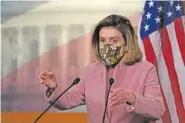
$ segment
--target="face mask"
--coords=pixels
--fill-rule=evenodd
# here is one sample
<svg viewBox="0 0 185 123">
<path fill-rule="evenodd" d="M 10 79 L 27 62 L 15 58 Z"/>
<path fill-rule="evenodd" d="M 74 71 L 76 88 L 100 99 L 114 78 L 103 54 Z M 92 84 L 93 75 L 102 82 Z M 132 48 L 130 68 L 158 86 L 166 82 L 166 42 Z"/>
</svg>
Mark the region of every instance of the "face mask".
<svg viewBox="0 0 185 123">
<path fill-rule="evenodd" d="M 123 46 L 117 46 L 116 48 L 112 48 L 111 45 L 112 44 L 103 44 L 105 45 L 100 45 L 99 50 L 99 54 L 101 58 L 104 62 L 106 65 L 107 66 L 111 66 L 116 64 L 120 61 L 123 56 Z"/>
</svg>

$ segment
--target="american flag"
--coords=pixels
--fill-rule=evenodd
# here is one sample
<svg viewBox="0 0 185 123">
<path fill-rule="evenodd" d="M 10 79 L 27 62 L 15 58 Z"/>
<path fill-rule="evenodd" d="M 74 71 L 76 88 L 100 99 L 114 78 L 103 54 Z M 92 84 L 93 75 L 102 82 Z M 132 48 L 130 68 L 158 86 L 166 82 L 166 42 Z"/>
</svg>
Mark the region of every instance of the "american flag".
<svg viewBox="0 0 185 123">
<path fill-rule="evenodd" d="M 185 21 L 184 10 L 183 6 L 182 1 L 146 1 L 145 4 L 142 15 L 142 19 L 140 25 L 138 33 L 139 37 L 139 43 L 145 57 L 143 58 L 155 65 L 157 69 L 158 73 L 165 104 L 166 108 L 166 112 L 159 122 L 168 123 L 185 123 Z"/>
</svg>

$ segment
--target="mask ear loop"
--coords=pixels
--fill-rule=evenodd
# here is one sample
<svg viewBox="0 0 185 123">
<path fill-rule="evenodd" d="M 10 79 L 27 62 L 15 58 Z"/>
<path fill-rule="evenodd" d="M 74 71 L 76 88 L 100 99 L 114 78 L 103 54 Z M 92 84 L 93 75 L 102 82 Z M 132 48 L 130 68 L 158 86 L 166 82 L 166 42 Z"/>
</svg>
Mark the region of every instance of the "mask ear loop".
<svg viewBox="0 0 185 123">
<path fill-rule="evenodd" d="M 123 48 L 124 46 L 124 56 L 127 51 L 126 49 L 127 43 L 127 41 L 125 37 L 123 37 L 125 42 Z"/>
<path fill-rule="evenodd" d="M 127 43 L 126 43 L 125 43 L 123 47 L 124 49 L 124 50 L 123 54 L 122 59 L 128 51 L 126 49 Z M 126 39 L 125 41 L 126 42 Z"/>
</svg>

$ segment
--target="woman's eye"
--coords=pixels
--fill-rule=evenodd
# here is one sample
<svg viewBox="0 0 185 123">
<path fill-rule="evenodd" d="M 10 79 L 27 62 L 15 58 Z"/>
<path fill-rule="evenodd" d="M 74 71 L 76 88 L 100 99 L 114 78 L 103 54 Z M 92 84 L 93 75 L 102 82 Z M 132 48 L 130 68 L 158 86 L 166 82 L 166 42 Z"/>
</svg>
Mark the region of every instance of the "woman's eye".
<svg viewBox="0 0 185 123">
<path fill-rule="evenodd" d="M 106 41 L 102 39 L 101 38 L 100 42 L 103 43 Z"/>
<path fill-rule="evenodd" d="M 117 43 L 118 41 L 117 40 L 113 40 L 113 43 Z"/>
</svg>

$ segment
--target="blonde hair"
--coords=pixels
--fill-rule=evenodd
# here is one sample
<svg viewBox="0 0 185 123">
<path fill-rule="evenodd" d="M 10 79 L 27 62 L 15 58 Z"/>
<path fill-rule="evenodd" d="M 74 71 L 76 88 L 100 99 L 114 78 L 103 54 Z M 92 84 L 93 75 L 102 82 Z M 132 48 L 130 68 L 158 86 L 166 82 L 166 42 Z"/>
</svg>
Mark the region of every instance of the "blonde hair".
<svg viewBox="0 0 185 123">
<path fill-rule="evenodd" d="M 134 29 L 130 22 L 127 18 L 120 15 L 111 15 L 109 16 L 108 16 L 98 23 L 94 30 L 92 37 L 92 43 L 93 53 L 96 59 L 96 62 L 100 62 L 101 60 L 99 53 L 99 32 L 101 28 L 108 26 L 112 26 L 117 28 L 122 34 L 123 38 L 125 41 L 124 48 L 126 49 L 122 52 L 126 52 L 123 54 L 125 54 L 123 58 L 122 57 L 124 64 L 130 65 L 133 64 L 142 60 L 142 53 L 139 47 L 136 36 Z"/>
</svg>

